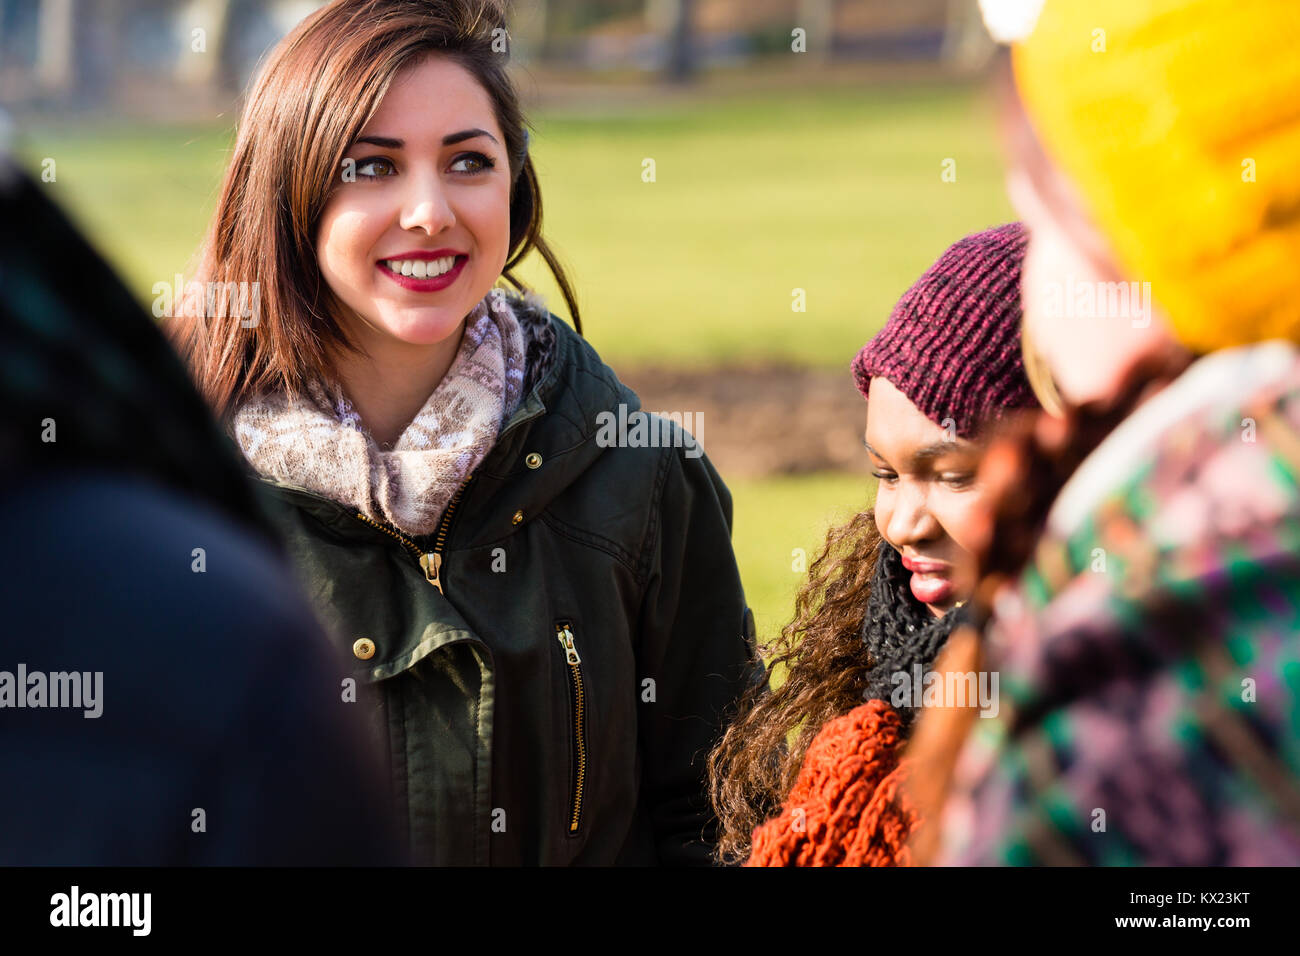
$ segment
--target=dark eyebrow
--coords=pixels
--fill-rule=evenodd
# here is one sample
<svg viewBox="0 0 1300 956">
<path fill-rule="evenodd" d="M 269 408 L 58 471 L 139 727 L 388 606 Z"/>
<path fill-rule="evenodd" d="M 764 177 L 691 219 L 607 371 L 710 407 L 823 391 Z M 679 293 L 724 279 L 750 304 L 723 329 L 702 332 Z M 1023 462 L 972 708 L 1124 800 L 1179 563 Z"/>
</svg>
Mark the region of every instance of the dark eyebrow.
<svg viewBox="0 0 1300 956">
<path fill-rule="evenodd" d="M 912 456 L 912 460 L 918 463 L 935 459 L 952 452 L 965 450 L 963 446 L 955 442 L 945 441 L 939 441 L 918 449 Z M 883 460 L 888 460 L 871 446 L 863 436 L 862 442 L 864 446 L 870 453 Z"/>
<path fill-rule="evenodd" d="M 447 146 L 453 145 L 463 141 L 481 136 L 486 137 L 494 143 L 499 144 L 495 138 L 485 130 L 475 128 L 465 130 L 445 136 L 442 141 L 442 145 Z M 397 138 L 378 136 L 361 136 L 354 142 L 354 146 L 361 143 L 367 143 L 383 148 L 399 150 L 404 148 L 405 141 Z"/>
<path fill-rule="evenodd" d="M 368 143 L 382 148 L 395 149 L 402 149 L 404 145 L 404 140 L 378 136 L 361 136 L 355 141 L 353 146 L 363 143 Z"/>
<path fill-rule="evenodd" d="M 449 146 L 463 141 L 481 136 L 488 138 L 495 144 L 499 145 L 496 139 L 488 131 L 481 129 L 475 128 L 465 130 L 445 136 L 442 141 L 444 146 Z"/>
</svg>

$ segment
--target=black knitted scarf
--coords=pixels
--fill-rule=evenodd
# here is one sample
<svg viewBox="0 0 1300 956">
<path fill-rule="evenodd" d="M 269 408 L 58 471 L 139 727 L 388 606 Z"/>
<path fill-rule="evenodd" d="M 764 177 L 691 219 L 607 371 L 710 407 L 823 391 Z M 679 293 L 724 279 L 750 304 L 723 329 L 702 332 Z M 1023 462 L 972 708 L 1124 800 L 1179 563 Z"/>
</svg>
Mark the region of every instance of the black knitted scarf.
<svg viewBox="0 0 1300 956">
<path fill-rule="evenodd" d="M 899 672 L 911 673 L 914 664 L 920 663 L 924 670 L 930 667 L 953 629 L 968 617 L 967 607 L 955 608 L 938 618 L 912 595 L 909 584 L 910 572 L 901 564 L 901 554 L 887 542 L 881 542 L 861 633 L 872 662 L 863 696 L 864 700 L 879 699 L 890 701 L 895 688 L 894 675 Z M 910 728 L 914 715 L 909 704 L 898 708 L 904 728 Z"/>
</svg>

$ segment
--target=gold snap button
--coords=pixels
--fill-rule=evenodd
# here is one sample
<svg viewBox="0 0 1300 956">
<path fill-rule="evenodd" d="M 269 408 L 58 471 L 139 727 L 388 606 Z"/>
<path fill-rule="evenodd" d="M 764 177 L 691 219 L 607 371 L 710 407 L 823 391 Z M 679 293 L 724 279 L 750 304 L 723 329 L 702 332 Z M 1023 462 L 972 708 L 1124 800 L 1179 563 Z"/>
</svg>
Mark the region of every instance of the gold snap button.
<svg viewBox="0 0 1300 956">
<path fill-rule="evenodd" d="M 524 520 L 524 516 L 522 510 L 517 510 L 512 517 L 512 522 L 515 526 L 519 524 Z"/>
<path fill-rule="evenodd" d="M 527 467 L 531 469 L 538 469 L 542 463 L 542 456 L 538 453 L 534 452 L 527 455 L 525 461 Z"/>
<path fill-rule="evenodd" d="M 354 655 L 359 659 L 363 660 L 367 660 L 373 657 L 376 649 L 374 642 L 367 638 L 360 638 L 354 643 L 353 648 Z"/>
</svg>

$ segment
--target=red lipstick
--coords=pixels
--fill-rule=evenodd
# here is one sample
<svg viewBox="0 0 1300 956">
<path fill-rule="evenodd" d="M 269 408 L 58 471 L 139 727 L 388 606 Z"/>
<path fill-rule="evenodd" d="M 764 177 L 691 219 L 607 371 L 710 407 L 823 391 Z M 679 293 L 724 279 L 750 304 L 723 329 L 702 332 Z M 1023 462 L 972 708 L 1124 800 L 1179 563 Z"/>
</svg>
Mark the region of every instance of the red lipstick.
<svg viewBox="0 0 1300 956">
<path fill-rule="evenodd" d="M 463 271 L 468 259 L 468 254 L 452 249 L 440 249 L 431 251 L 417 250 L 394 254 L 376 263 L 379 271 L 404 289 L 416 292 L 436 292 L 451 286 Z M 440 275 L 429 277 L 417 277 L 413 275 L 403 275 L 389 267 L 388 262 L 405 260 L 426 262 L 445 258 L 454 258 L 454 263 L 448 271 Z"/>
</svg>

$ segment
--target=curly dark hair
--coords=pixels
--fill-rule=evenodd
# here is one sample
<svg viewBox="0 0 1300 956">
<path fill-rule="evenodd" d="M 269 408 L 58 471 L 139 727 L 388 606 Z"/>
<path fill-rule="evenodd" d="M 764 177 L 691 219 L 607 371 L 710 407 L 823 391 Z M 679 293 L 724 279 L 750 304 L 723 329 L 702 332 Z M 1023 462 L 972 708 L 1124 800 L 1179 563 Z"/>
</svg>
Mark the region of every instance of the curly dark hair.
<svg viewBox="0 0 1300 956">
<path fill-rule="evenodd" d="M 828 532 L 824 547 L 809 568 L 808 578 L 796 596 L 794 618 L 774 641 L 760 650 L 771 674 L 778 664 L 786 670 L 785 680 L 774 690 L 766 681 L 749 690 L 739 703 L 737 715 L 708 758 L 710 797 L 720 824 L 716 856 L 721 863 L 734 864 L 749 856 L 753 829 L 777 812 L 794 783 L 810 743 L 826 723 L 860 705 L 872 664 L 866 644 L 860 637 L 881 540 L 872 509 L 868 508 Z"/>
</svg>

